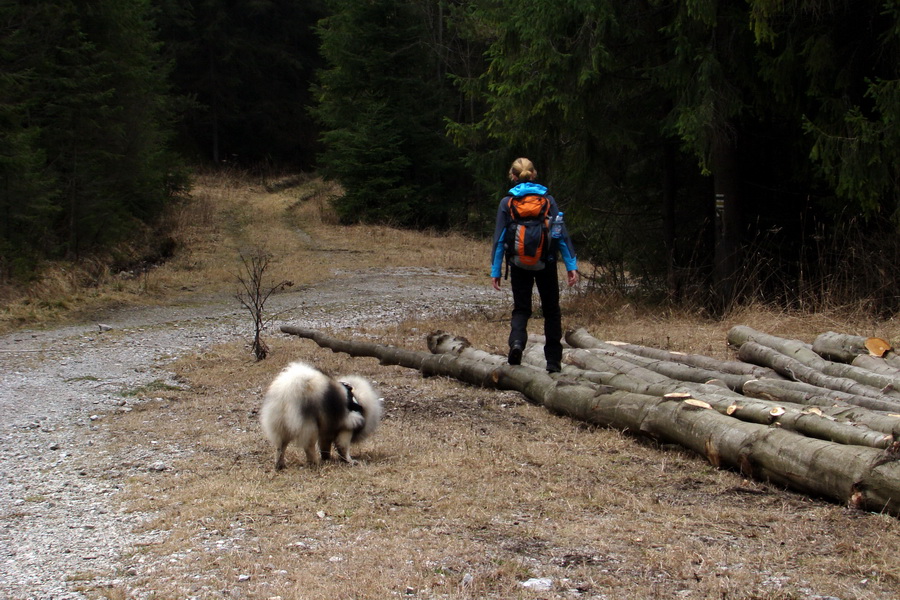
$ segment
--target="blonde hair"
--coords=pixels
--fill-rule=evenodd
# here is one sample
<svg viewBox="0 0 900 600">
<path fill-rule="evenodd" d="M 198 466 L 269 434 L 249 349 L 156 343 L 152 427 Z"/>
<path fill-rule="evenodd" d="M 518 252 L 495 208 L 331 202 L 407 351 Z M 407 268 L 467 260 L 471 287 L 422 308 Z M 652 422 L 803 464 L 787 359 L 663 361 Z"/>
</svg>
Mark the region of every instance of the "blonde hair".
<svg viewBox="0 0 900 600">
<path fill-rule="evenodd" d="M 535 167 L 531 160 L 527 158 L 517 158 L 512 164 L 509 170 L 509 175 L 511 179 L 518 181 L 534 181 L 537 177 L 537 172 Z"/>
</svg>

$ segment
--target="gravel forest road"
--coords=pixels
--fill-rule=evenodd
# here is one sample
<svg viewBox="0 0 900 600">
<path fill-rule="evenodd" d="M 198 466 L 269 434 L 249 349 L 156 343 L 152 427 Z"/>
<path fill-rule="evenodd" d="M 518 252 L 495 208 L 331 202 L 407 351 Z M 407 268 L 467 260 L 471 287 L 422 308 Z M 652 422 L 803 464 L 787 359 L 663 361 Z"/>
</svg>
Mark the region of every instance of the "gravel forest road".
<svg viewBox="0 0 900 600">
<path fill-rule="evenodd" d="M 105 314 L 90 323 L 53 329 L 21 331 L 0 337 L 0 567 L 0 600 L 66 600 L 86 598 L 79 589 L 84 582 L 128 589 L 128 581 L 141 568 L 122 560 L 134 546 L 150 542 L 165 532 L 134 533 L 146 515 L 121 511 L 114 500 L 132 472 L 163 469 L 159 452 L 133 447 L 127 456 L 110 454 L 97 430 L 97 421 L 137 400 L 127 392 L 162 383 L 175 383 L 168 367 L 179 356 L 242 337 L 252 337 L 250 314 L 231 297 L 174 306 L 124 309 Z M 422 268 L 393 268 L 341 273 L 326 282 L 271 297 L 266 305 L 266 313 L 280 315 L 268 335 L 273 335 L 281 321 L 317 328 L 352 328 L 357 326 L 396 323 L 404 319 L 442 316 L 505 302 L 505 295 L 492 292 L 489 285 L 475 286 L 464 277 Z"/>
</svg>

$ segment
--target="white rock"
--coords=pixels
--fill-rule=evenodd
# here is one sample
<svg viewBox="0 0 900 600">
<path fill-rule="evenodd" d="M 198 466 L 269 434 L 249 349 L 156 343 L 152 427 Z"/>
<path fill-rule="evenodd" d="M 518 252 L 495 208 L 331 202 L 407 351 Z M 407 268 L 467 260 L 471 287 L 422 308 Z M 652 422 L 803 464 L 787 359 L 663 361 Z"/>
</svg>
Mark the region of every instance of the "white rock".
<svg viewBox="0 0 900 600">
<path fill-rule="evenodd" d="M 552 589 L 553 585 L 552 579 L 548 578 L 533 578 L 520 583 L 521 586 L 534 591 L 549 591 Z"/>
</svg>

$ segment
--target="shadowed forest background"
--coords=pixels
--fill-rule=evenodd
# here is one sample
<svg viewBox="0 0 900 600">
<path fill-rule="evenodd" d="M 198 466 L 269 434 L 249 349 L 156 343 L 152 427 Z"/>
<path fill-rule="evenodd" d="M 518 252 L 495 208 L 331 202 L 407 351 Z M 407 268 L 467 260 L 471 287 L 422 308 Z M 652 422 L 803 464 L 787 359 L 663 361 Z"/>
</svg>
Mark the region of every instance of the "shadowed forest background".
<svg viewBox="0 0 900 600">
<path fill-rule="evenodd" d="M 700 308 L 715 315 L 749 301 L 807 310 L 850 304 L 886 318 L 900 309 L 897 279 L 900 169 L 900 4 L 891 0 L 795 2 L 700 0 L 523 1 L 511 6 L 494 0 L 310 0 L 37 0 L 0 5 L 0 285 L 7 299 L 38 279 L 48 264 L 72 264 L 90 278 L 91 270 L 132 270 L 164 260 L 175 250 L 165 228 L 166 211 L 187 199 L 194 170 L 230 168 L 253 174 L 315 172 L 340 183 L 344 192 L 333 200 L 342 222 L 447 229 L 482 238 L 491 232 L 508 165 L 516 156 L 529 156 L 565 212 L 581 259 L 596 268 L 585 274 L 595 287 Z"/>
</svg>

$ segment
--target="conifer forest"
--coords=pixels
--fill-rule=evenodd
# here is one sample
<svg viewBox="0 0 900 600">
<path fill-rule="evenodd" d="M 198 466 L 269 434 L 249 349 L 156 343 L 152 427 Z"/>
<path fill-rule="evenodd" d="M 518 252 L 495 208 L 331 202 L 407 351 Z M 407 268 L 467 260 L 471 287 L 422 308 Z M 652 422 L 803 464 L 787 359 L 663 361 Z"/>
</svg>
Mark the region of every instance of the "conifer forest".
<svg viewBox="0 0 900 600">
<path fill-rule="evenodd" d="M 159 218 L 172 203 L 182 202 L 196 168 L 230 168 L 252 173 L 305 171 L 341 182 L 344 193 L 334 204 L 342 221 L 384 223 L 403 227 L 463 230 L 479 237 L 491 234 L 498 200 L 509 186 L 505 173 L 514 158 L 527 155 L 561 206 L 589 279 L 597 286 L 721 310 L 738 301 L 760 298 L 791 309 L 825 301 L 862 303 L 883 316 L 900 311 L 900 205 L 900 3 L 895 0 L 722 1 L 718 0 L 363 0 L 33 0 L 0 3 L 0 282 L 27 282 L 46 260 L 77 260 L 100 253 L 113 258 L 123 243 L 140 246 L 147 258 L 166 254 Z"/>
</svg>

